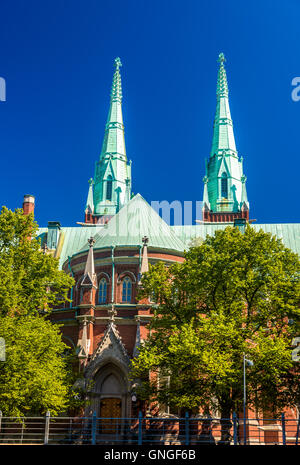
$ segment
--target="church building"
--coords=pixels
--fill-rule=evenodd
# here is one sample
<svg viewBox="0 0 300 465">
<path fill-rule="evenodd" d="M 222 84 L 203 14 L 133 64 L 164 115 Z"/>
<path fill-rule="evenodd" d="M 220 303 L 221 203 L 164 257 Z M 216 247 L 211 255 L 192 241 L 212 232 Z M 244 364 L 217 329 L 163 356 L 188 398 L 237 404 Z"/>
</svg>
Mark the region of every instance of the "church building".
<svg viewBox="0 0 300 465">
<path fill-rule="evenodd" d="M 130 417 L 136 415 L 137 403 L 134 386 L 129 378 L 130 361 L 136 354 L 141 341 L 147 337 L 147 326 L 151 318 L 151 301 L 137 301 L 137 292 L 142 274 L 148 270 L 149 263 L 154 264 L 160 261 L 169 264 L 184 261 L 184 252 L 195 238 L 203 238 L 229 225 L 238 225 L 241 229 L 249 220 L 249 208 L 243 162 L 237 151 L 229 103 L 229 93 L 225 65 L 225 58 L 222 52 L 219 56 L 219 66 L 217 82 L 217 99 L 211 148 L 206 164 L 206 170 L 204 178 L 202 219 L 195 225 L 168 225 L 140 194 L 132 195 L 131 161 L 127 158 L 122 110 L 121 60 L 116 58 L 107 120 L 100 157 L 96 162 L 94 176 L 89 181 L 86 209 L 82 214 L 82 223 L 72 226 L 61 225 L 59 221 L 49 221 L 47 226 L 39 229 L 42 248 L 57 257 L 61 268 L 74 277 L 76 283 L 70 292 L 71 302 L 52 311 L 51 320 L 64 325 L 62 329 L 64 341 L 70 347 L 76 349 L 90 403 L 89 408 L 101 417 Z M 300 224 L 254 224 L 253 227 L 273 234 L 282 239 L 284 244 L 295 252 L 300 253 Z M 25 214 L 34 211 L 34 196 L 25 196 L 23 206 Z"/>
</svg>

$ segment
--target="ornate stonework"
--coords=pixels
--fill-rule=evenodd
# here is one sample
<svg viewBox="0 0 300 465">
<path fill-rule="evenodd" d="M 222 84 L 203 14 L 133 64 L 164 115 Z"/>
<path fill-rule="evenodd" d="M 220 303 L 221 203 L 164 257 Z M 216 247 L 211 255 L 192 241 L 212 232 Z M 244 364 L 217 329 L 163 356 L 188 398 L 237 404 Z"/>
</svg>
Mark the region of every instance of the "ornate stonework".
<svg viewBox="0 0 300 465">
<path fill-rule="evenodd" d="M 116 327 L 112 319 L 109 323 L 107 328 L 103 337 L 92 357 L 86 369 L 86 375 L 88 378 L 94 376 L 98 368 L 104 364 L 107 361 L 113 362 L 114 361 L 121 365 L 126 372 L 128 372 L 130 363 L 130 359 L 125 347 L 123 343 Z"/>
</svg>

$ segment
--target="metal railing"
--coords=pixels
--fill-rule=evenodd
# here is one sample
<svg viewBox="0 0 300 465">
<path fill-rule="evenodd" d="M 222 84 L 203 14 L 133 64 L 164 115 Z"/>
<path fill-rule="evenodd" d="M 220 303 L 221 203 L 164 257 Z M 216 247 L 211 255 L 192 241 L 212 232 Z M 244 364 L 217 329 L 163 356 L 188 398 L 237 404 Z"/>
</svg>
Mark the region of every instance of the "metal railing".
<svg viewBox="0 0 300 465">
<path fill-rule="evenodd" d="M 283 413 L 279 419 L 251 418 L 245 420 L 234 414 L 231 419 L 186 416 L 182 418 L 172 417 L 155 417 L 143 416 L 141 411 L 137 418 L 97 418 L 96 413 L 88 417 L 51 417 L 49 413 L 42 417 L 29 417 L 19 418 L 2 416 L 0 411 L 0 445 L 7 444 L 64 444 L 141 445 L 182 445 L 187 446 L 211 444 L 247 445 L 299 445 L 300 424 L 298 419 L 285 418 Z M 246 435 L 244 435 L 244 428 L 246 428 Z"/>
</svg>

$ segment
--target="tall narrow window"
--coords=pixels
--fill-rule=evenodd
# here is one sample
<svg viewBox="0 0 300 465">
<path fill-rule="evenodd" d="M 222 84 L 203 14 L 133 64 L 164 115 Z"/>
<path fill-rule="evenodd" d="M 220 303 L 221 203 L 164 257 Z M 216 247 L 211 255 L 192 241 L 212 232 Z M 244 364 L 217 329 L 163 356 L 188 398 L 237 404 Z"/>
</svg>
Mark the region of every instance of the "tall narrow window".
<svg viewBox="0 0 300 465">
<path fill-rule="evenodd" d="M 106 194 L 106 199 L 108 200 L 112 200 L 112 177 L 110 174 L 107 179 Z"/>
<path fill-rule="evenodd" d="M 83 299 L 83 289 L 81 286 L 79 296 L 79 304 L 81 304 Z"/>
<path fill-rule="evenodd" d="M 221 180 L 221 197 L 224 198 L 228 198 L 228 181 L 227 174 L 224 172 L 223 172 Z"/>
<path fill-rule="evenodd" d="M 102 278 L 99 283 L 99 304 L 101 304 L 106 303 L 107 297 L 107 283 L 105 278 Z"/>
<path fill-rule="evenodd" d="M 129 277 L 125 277 L 123 281 L 122 292 L 122 302 L 125 303 L 129 303 L 131 302 L 132 290 L 132 283 Z"/>
</svg>

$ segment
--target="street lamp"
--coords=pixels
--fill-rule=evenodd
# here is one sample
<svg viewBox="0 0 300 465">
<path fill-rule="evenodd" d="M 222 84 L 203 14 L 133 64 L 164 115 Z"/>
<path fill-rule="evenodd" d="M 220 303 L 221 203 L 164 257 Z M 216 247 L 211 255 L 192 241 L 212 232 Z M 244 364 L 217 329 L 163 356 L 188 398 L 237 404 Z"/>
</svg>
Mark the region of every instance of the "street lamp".
<svg viewBox="0 0 300 465">
<path fill-rule="evenodd" d="M 246 445 L 246 363 L 247 365 L 248 366 L 253 366 L 253 361 L 250 361 L 252 360 L 246 358 L 245 353 L 243 356 L 243 372 L 244 390 L 244 399 L 243 403 L 244 417 L 244 445 Z"/>
</svg>

